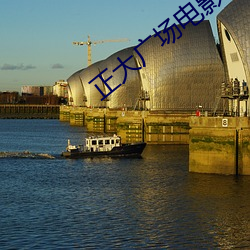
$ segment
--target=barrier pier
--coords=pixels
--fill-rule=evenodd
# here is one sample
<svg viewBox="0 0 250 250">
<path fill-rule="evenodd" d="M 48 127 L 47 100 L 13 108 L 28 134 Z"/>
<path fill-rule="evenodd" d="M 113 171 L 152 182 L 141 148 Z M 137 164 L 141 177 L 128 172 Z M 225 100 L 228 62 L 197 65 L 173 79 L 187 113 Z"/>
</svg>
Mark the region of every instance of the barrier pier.
<svg viewBox="0 0 250 250">
<path fill-rule="evenodd" d="M 111 133 L 117 133 L 122 139 L 124 143 L 133 142 L 144 141 L 150 144 L 188 144 L 189 138 L 189 115 L 170 115 L 162 113 L 152 113 L 148 111 L 130 111 L 122 110 L 94 109 L 79 107 L 74 107 L 62 106 L 60 109 L 60 121 L 68 122 L 74 126 L 85 126 L 88 132 Z"/>
<path fill-rule="evenodd" d="M 189 135 L 189 172 L 220 174 L 237 175 L 250 175 L 250 118 L 248 117 L 194 117 L 190 117 L 190 127 L 191 127 Z"/>
</svg>

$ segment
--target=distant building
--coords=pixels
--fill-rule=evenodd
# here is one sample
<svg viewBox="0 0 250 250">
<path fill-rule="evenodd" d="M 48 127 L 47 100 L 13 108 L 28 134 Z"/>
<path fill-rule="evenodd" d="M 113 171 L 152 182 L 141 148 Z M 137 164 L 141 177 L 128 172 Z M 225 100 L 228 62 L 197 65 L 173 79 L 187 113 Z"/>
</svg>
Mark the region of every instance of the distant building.
<svg viewBox="0 0 250 250">
<path fill-rule="evenodd" d="M 22 100 L 21 102 L 22 104 L 37 105 L 58 105 L 60 102 L 59 98 L 57 96 L 53 95 L 36 96 L 34 95 L 28 96 L 30 95 L 25 95 L 27 96 L 22 96 Z"/>
<path fill-rule="evenodd" d="M 43 96 L 46 96 L 53 95 L 53 87 L 51 86 L 45 86 L 41 87 L 43 90 Z"/>
<path fill-rule="evenodd" d="M 40 87 L 36 86 L 22 86 L 21 89 L 21 94 L 24 95 L 33 95 L 40 96 Z"/>
<path fill-rule="evenodd" d="M 67 82 L 63 80 L 60 80 L 56 82 L 55 83 L 53 87 L 53 95 L 55 95 L 59 97 L 67 98 L 68 96 L 68 84 Z"/>
<path fill-rule="evenodd" d="M 19 102 L 25 104 L 45 105 L 57 105 L 61 103 L 61 101 L 59 97 L 57 95 L 53 95 L 53 86 L 22 86 L 21 91 L 21 93 L 22 97 L 21 97 Z"/>
<path fill-rule="evenodd" d="M 19 102 L 19 93 L 17 92 L 0 92 L 0 104 L 15 104 Z"/>
<path fill-rule="evenodd" d="M 22 95 L 32 95 L 39 96 L 52 95 L 53 93 L 53 87 L 51 86 L 23 86 L 22 85 L 21 90 Z"/>
</svg>

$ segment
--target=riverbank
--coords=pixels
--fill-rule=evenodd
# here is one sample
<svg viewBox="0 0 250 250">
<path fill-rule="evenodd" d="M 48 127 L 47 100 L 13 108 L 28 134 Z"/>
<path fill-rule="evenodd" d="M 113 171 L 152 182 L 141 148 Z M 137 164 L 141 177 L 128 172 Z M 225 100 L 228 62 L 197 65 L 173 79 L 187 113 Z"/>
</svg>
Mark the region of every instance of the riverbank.
<svg viewBox="0 0 250 250">
<path fill-rule="evenodd" d="M 24 105 L 16 104 L 1 104 L 0 107 L 0 119 L 59 119 L 59 114 L 60 106 L 58 105 L 32 105 L 22 104 Z"/>
</svg>

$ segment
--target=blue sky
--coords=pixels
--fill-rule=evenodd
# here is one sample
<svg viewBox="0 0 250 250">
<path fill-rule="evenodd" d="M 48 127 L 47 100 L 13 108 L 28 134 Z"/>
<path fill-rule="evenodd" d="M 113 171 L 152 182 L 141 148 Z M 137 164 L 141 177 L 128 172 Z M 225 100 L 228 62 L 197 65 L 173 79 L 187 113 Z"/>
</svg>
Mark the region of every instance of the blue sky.
<svg viewBox="0 0 250 250">
<path fill-rule="evenodd" d="M 179 6 L 183 6 L 190 1 L 196 8 L 199 12 L 203 11 L 194 0 L 92 0 L 0 0 L 0 91 L 20 91 L 22 85 L 53 85 L 55 81 L 62 79 L 66 80 L 76 71 L 87 66 L 87 46 L 73 46 L 72 41 L 86 41 L 89 33 L 92 40 L 104 40 L 124 38 L 129 38 L 129 42 L 99 44 L 92 47 L 92 62 L 102 60 L 114 53 L 127 47 L 133 46 L 138 44 L 138 39 L 144 39 L 149 35 L 155 34 L 152 30 L 169 17 L 172 23 L 177 21 L 173 18 L 173 14 L 179 10 Z M 216 15 L 232 0 L 222 0 L 221 7 L 214 9 L 214 13 L 206 18 L 210 20 L 216 37 Z M 217 4 L 220 0 L 213 0 Z"/>
</svg>

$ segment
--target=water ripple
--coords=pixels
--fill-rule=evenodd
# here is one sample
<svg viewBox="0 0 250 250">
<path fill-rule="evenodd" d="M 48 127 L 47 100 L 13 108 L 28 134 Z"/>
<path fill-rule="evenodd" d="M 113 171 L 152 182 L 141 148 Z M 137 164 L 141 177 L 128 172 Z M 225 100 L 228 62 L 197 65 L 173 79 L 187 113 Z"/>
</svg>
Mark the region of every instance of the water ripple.
<svg viewBox="0 0 250 250">
<path fill-rule="evenodd" d="M 15 249 L 21 250 L 32 249 L 219 249 L 250 248 L 250 200 L 249 196 L 250 178 L 246 177 L 235 178 L 228 176 L 202 175 L 188 173 L 188 146 L 147 146 L 142 159 L 94 159 L 66 160 L 56 156 L 62 151 L 67 138 L 82 138 L 83 128 L 74 128 L 55 121 L 0 121 L 1 131 L 0 158 L 0 250 Z M 23 152 L 27 149 L 31 151 L 44 152 L 49 155 Z M 11 152 L 3 152 L 7 147 Z M 56 157 L 50 161 L 50 156 Z"/>
<path fill-rule="evenodd" d="M 41 159 L 55 159 L 55 156 L 49 155 L 51 154 L 43 153 L 33 153 L 28 151 L 25 151 L 21 152 L 0 152 L 0 158 L 24 158 Z"/>
</svg>

